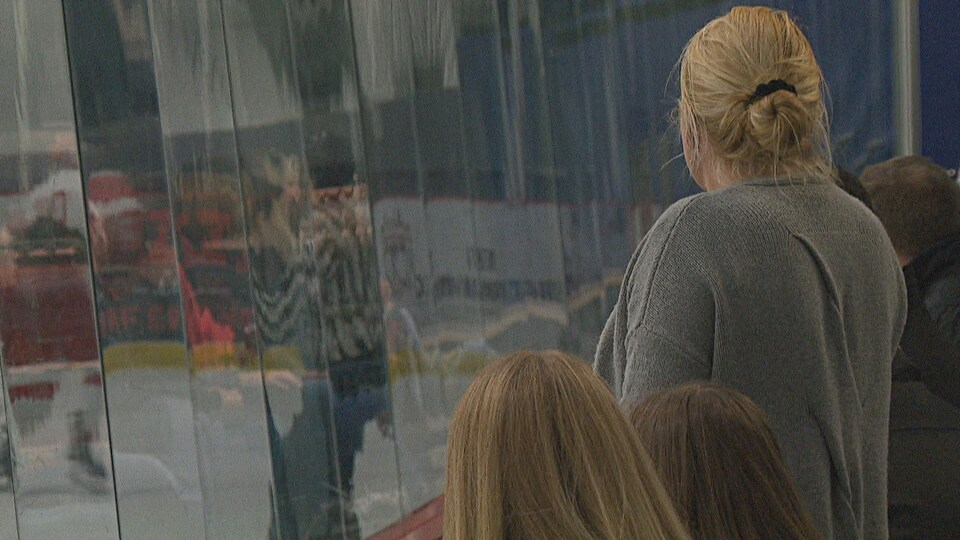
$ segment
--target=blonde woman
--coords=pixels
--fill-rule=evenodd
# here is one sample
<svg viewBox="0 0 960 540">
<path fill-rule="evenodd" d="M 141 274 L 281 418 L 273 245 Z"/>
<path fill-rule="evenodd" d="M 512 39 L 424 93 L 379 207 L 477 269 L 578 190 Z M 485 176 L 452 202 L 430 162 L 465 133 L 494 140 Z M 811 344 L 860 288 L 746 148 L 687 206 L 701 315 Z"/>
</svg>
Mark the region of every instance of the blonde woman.
<svg viewBox="0 0 960 540">
<path fill-rule="evenodd" d="M 586 365 L 559 352 L 519 352 L 499 360 L 481 370 L 458 405 L 450 427 L 445 497 L 444 540 L 682 539 L 688 538 L 635 433 L 605 385 Z"/>
<path fill-rule="evenodd" d="M 723 383 L 745 392 L 767 415 L 804 502 L 825 538 L 886 538 L 886 460 L 892 359 L 906 318 L 905 289 L 895 254 L 877 218 L 837 186 L 829 150 L 821 71 L 808 41 L 787 13 L 760 7 L 736 8 L 705 26 L 688 42 L 680 62 L 679 123 L 687 166 L 705 192 L 672 205 L 649 231 L 629 264 L 618 301 L 601 337 L 594 366 L 624 404 L 633 404 L 658 391 L 698 378 Z"/>
</svg>

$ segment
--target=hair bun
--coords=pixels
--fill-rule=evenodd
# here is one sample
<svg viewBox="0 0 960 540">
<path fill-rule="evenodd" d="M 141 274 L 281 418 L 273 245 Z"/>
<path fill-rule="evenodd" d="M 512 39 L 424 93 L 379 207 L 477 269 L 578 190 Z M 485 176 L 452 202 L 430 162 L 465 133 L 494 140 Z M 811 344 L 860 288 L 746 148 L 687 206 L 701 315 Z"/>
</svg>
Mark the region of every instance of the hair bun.
<svg viewBox="0 0 960 540">
<path fill-rule="evenodd" d="M 797 95 L 787 90 L 778 90 L 757 100 L 747 106 L 747 121 L 746 132 L 761 150 L 776 155 L 788 155 L 790 148 L 809 144 L 809 134 L 812 128 L 810 115 Z"/>
<path fill-rule="evenodd" d="M 823 77 L 809 42 L 786 12 L 763 7 L 740 7 L 709 23 L 688 42 L 681 59 L 679 117 L 691 172 L 710 166 L 715 176 L 734 180 L 749 177 L 788 175 L 825 177 L 833 174 L 826 110 L 823 93 Z"/>
</svg>

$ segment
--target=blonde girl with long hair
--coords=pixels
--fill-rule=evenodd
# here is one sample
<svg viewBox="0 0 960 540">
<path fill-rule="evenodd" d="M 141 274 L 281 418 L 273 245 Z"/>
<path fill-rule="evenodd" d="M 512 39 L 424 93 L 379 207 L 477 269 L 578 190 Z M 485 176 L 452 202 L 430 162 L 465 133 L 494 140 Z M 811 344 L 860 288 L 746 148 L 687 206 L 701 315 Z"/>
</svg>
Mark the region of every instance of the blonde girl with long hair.
<svg viewBox="0 0 960 540">
<path fill-rule="evenodd" d="M 454 414 L 449 432 L 444 521 L 444 540 L 572 540 L 683 539 L 688 538 L 636 434 L 605 384 L 584 364 L 560 352 L 519 352 L 500 359 L 482 369 L 463 397 Z"/>
</svg>

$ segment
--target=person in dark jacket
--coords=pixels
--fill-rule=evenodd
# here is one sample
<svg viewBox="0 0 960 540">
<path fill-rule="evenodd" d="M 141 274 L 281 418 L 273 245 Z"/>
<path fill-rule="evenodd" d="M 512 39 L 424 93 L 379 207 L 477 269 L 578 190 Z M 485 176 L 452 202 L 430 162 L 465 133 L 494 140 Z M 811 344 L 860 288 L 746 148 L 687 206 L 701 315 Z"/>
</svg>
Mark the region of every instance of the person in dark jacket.
<svg viewBox="0 0 960 540">
<path fill-rule="evenodd" d="M 908 294 L 908 321 L 900 344 L 911 365 L 898 367 L 913 370 L 935 395 L 960 408 L 960 186 L 948 172 L 925 157 L 909 156 L 895 158 L 867 168 L 861 178 L 873 208 L 890 237 L 902 265 Z"/>
<path fill-rule="evenodd" d="M 960 356 L 957 345 L 957 308 L 960 304 L 960 259 L 957 248 L 960 238 L 960 188 L 947 172 L 921 156 L 893 159 L 868 168 L 862 179 L 867 191 L 862 201 L 877 213 L 892 240 L 903 268 L 908 294 L 908 315 L 898 353 L 894 360 L 890 418 L 888 497 L 890 539 L 925 538 L 954 538 L 960 535 Z"/>
<path fill-rule="evenodd" d="M 904 269 L 915 276 L 923 302 L 930 316 L 956 347 L 960 348 L 960 248 L 960 187 L 950 173 L 927 158 L 918 156 L 907 156 L 892 159 L 869 167 L 864 171 L 861 180 L 868 192 L 875 211 L 888 233 Z"/>
</svg>

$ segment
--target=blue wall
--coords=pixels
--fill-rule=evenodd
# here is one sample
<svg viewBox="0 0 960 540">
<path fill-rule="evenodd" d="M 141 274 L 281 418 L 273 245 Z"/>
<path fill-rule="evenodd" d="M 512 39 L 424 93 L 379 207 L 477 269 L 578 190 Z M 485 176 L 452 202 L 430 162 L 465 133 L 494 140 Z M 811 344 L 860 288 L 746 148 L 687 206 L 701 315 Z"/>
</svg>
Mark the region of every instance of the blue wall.
<svg viewBox="0 0 960 540">
<path fill-rule="evenodd" d="M 920 73 L 922 140 L 922 152 L 942 166 L 950 168 L 960 164 L 960 153 L 957 146 L 957 136 L 960 132 L 960 57 L 960 3 L 955 0 L 925 0 L 919 4 L 920 46 Z"/>
</svg>

